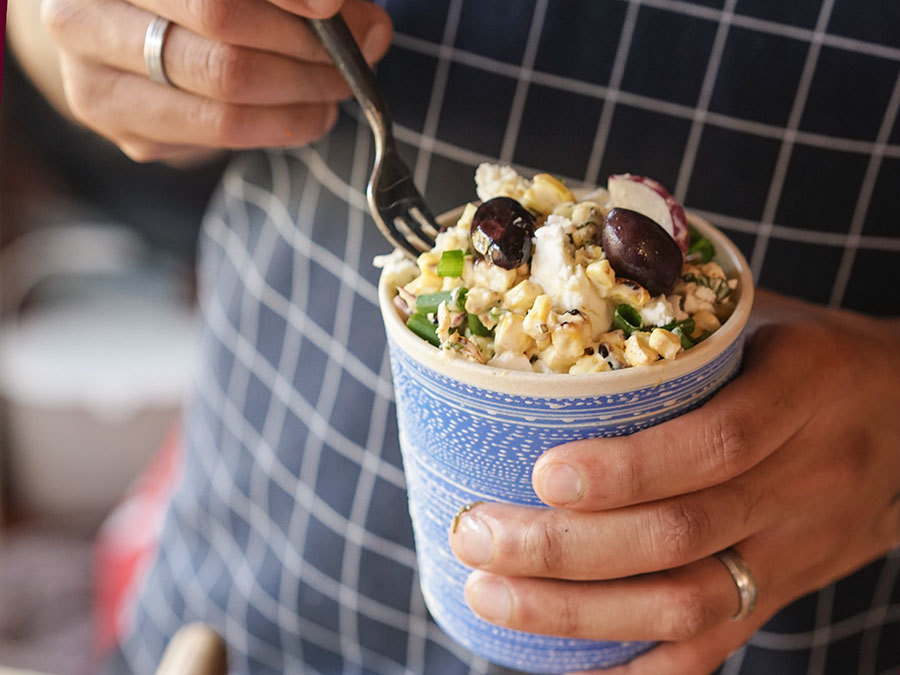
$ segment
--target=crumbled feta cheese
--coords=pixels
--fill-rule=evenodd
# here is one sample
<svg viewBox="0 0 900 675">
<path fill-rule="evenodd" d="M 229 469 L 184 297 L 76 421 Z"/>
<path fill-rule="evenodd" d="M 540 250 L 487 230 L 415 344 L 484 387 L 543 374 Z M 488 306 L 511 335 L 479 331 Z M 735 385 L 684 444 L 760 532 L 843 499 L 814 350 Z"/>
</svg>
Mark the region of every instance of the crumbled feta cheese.
<svg viewBox="0 0 900 675">
<path fill-rule="evenodd" d="M 592 341 L 596 341 L 602 333 L 608 329 L 612 322 L 616 305 L 603 297 L 598 287 L 589 280 L 583 267 L 577 265 L 570 277 L 559 290 L 555 300 L 556 307 L 562 311 L 577 310 L 581 311 L 590 322 Z"/>
<path fill-rule="evenodd" d="M 477 167 L 475 175 L 476 191 L 478 197 L 482 202 L 500 196 L 506 196 L 514 199 L 521 200 L 524 194 L 531 187 L 531 182 L 518 174 L 515 170 L 508 166 L 504 166 L 487 163 L 482 163 Z"/>
<path fill-rule="evenodd" d="M 419 270 L 415 262 L 413 261 L 399 249 L 395 249 L 392 253 L 384 255 L 376 256 L 373 260 L 373 265 L 377 268 L 382 268 L 385 281 L 391 286 L 402 287 L 414 279 L 417 275 Z"/>
<path fill-rule="evenodd" d="M 689 283 L 686 287 L 686 292 L 684 298 L 683 308 L 690 315 L 702 310 L 713 311 L 716 299 L 716 295 L 714 291 L 708 287 L 699 285 L 695 283 Z"/>
<path fill-rule="evenodd" d="M 553 297 L 557 295 L 561 288 L 574 274 L 574 263 L 572 247 L 566 229 L 571 226 L 571 221 L 560 216 L 550 216 L 542 227 L 537 229 L 534 238 L 535 244 L 531 264 L 531 279 L 541 287 L 545 293 Z"/>
<path fill-rule="evenodd" d="M 659 297 L 651 300 L 639 310 L 644 326 L 660 326 L 668 324 L 675 321 L 675 311 L 671 303 L 665 297 Z"/>
</svg>

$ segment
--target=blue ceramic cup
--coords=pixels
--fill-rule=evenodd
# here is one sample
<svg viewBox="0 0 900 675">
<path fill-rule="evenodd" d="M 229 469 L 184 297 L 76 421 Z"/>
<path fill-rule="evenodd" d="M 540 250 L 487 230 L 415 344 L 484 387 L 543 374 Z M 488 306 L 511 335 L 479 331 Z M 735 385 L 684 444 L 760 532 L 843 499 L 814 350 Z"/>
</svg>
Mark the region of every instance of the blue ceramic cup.
<svg viewBox="0 0 900 675">
<path fill-rule="evenodd" d="M 493 663 L 528 672 L 559 673 L 620 665 L 652 647 L 653 643 L 594 641 L 538 635 L 498 627 L 477 617 L 465 603 L 463 589 L 470 570 L 455 558 L 448 544 L 448 531 L 461 506 L 480 500 L 544 507 L 532 489 L 531 471 L 536 460 L 547 448 L 581 438 L 628 434 L 675 417 L 702 404 L 737 373 L 741 360 L 744 330 L 753 297 L 752 279 L 745 259 L 731 242 L 710 225 L 691 215 L 690 221 L 716 245 L 717 259 L 729 275 L 740 279 L 736 310 L 716 333 L 676 359 L 647 366 L 587 375 L 526 373 L 485 366 L 441 352 L 410 332 L 391 303 L 396 291 L 385 273 L 378 291 L 389 344 L 401 445 L 422 590 L 428 608 L 438 625 L 463 646 Z"/>
</svg>

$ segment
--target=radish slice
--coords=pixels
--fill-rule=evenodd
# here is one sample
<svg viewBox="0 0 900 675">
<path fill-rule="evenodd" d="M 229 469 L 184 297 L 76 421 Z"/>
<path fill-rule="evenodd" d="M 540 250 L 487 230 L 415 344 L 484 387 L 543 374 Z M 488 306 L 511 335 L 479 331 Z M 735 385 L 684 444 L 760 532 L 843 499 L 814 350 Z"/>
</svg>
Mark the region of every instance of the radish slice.
<svg viewBox="0 0 900 675">
<path fill-rule="evenodd" d="M 661 184 L 650 178 L 628 174 L 611 175 L 608 181 L 611 206 L 633 210 L 650 218 L 662 226 L 676 242 L 683 253 L 687 253 L 689 246 L 689 233 L 686 215 L 683 208 Z"/>
</svg>

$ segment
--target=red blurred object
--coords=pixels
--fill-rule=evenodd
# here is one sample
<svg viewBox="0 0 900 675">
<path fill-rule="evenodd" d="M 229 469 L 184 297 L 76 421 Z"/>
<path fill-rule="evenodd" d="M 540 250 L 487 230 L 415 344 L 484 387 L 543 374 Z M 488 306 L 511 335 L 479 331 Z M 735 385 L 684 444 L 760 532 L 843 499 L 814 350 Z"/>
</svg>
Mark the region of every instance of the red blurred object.
<svg viewBox="0 0 900 675">
<path fill-rule="evenodd" d="M 96 650 L 99 655 L 105 654 L 117 644 L 119 637 L 129 631 L 130 605 L 145 573 L 154 558 L 166 508 L 172 493 L 180 480 L 182 448 L 178 430 L 173 428 L 157 455 L 120 504 L 107 519 L 97 535 L 95 546 L 95 588 Z"/>
</svg>

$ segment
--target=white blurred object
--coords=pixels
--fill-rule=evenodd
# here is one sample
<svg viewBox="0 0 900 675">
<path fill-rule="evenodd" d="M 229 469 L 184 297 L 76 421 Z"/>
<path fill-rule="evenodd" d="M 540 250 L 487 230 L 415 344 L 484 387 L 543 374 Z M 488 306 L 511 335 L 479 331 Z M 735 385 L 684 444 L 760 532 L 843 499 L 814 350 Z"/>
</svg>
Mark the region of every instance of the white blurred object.
<svg viewBox="0 0 900 675">
<path fill-rule="evenodd" d="M 15 266 L 10 277 L 19 283 L 12 294 L 12 309 L 0 331 L 0 393 L 6 405 L 9 479 L 14 506 L 25 515 L 89 523 L 97 522 L 109 511 L 159 446 L 178 414 L 181 400 L 193 371 L 195 330 L 192 314 L 165 268 L 150 264 L 139 239 L 125 229 L 98 225 L 78 225 L 37 230 L 14 243 L 4 254 L 3 266 Z M 37 298 L 21 311 L 22 300 L 31 296 Z"/>
</svg>

